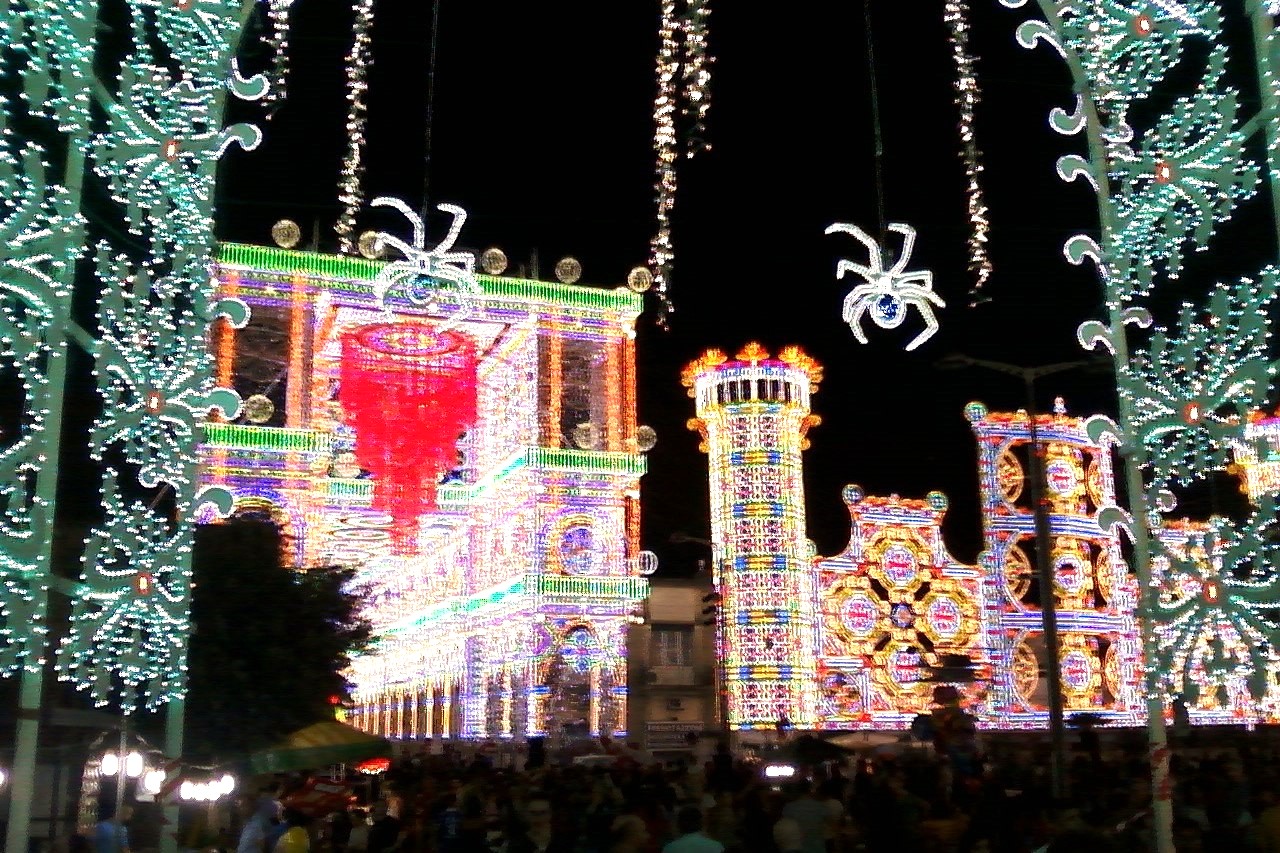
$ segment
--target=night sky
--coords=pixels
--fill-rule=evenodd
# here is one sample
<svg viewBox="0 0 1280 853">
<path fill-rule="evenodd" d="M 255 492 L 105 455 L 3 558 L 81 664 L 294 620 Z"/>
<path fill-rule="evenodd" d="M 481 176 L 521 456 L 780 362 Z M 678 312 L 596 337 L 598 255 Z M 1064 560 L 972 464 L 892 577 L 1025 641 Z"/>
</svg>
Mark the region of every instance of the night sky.
<svg viewBox="0 0 1280 853">
<path fill-rule="evenodd" d="M 838 258 L 862 259 L 853 238 L 822 234 L 837 220 L 879 231 L 871 97 L 862 3 L 756 4 L 724 1 L 712 5 L 710 46 L 714 57 L 709 137 L 714 149 L 682 165 L 675 219 L 670 331 L 657 328 L 654 298 L 639 327 L 639 419 L 659 435 L 643 482 L 643 546 L 659 553 L 665 570 L 678 570 L 706 554 L 700 545 L 670 545 L 671 534 L 709 535 L 706 460 L 685 423 L 694 409 L 679 381 L 680 368 L 709 346 L 731 352 L 752 339 L 771 349 L 798 343 L 826 367 L 813 410 L 823 418 L 805 458 L 809 532 L 823 555 L 839 553 L 848 541 L 849 523 L 839 490 L 851 482 L 873 493 L 919 497 L 937 488 L 952 500 L 946 535 L 955 557 L 972 562 L 980 547 L 975 446 L 962 407 L 975 398 L 996 409 L 1023 405 L 1019 379 L 980 371 L 940 371 L 935 362 L 950 352 L 1030 366 L 1086 358 L 1074 340 L 1078 323 L 1101 315 L 1101 289 L 1091 269 L 1070 267 L 1059 250 L 1068 235 L 1097 228 L 1091 189 L 1059 181 L 1053 170 L 1058 155 L 1081 150 L 1084 140 L 1051 132 L 1047 109 L 1073 101 L 1065 65 L 1048 49 L 1023 50 L 1013 32 L 1029 12 L 975 0 L 971 23 L 982 96 L 975 125 L 984 160 L 993 272 L 980 305 L 969 307 L 973 275 L 966 269 L 968 228 L 950 49 L 940 2 L 870 0 L 884 154 L 883 204 L 888 221 L 910 222 L 919 232 L 912 267 L 933 270 L 935 291 L 947 301 L 938 335 L 910 354 L 901 349 L 921 328 L 917 313 L 895 332 L 865 324 L 872 343 L 860 346 L 840 317 L 843 297 L 858 280 L 833 278 Z M 513 3 L 442 0 L 429 172 L 430 201 L 459 203 L 471 213 L 460 241 L 476 251 L 500 245 L 516 267 L 537 253 L 543 278 L 564 254 L 581 259 L 584 283 L 616 288 L 633 266 L 644 263 L 654 227 L 652 120 L 659 3 Z M 269 122 L 259 150 L 228 153 L 219 177 L 218 238 L 270 245 L 269 226 L 282 216 L 319 229 L 321 251 L 335 251 L 336 183 L 345 138 L 344 56 L 350 45 L 351 10 L 332 0 L 303 0 L 294 6 L 289 99 Z M 415 208 L 423 204 L 430 4 L 381 2 L 375 10 L 365 193 L 397 195 Z M 1043 382 L 1037 405 L 1047 408 L 1060 393 L 1074 414 L 1114 409 L 1109 375 L 1066 373 Z M 1185 287 L 1204 287 L 1207 266 L 1193 261 L 1184 277 Z M 365 214 L 356 228 L 400 227 Z M 242 105 L 235 118 L 260 119 L 261 109 Z M 442 216 L 429 225 L 429 241 L 446 224 Z"/>
</svg>

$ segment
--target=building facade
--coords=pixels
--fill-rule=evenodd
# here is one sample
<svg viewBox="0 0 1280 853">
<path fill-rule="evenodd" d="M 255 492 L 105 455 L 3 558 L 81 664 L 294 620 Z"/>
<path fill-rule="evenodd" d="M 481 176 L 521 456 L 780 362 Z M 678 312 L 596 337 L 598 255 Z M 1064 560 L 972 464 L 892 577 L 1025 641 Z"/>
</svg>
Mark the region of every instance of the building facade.
<svg viewBox="0 0 1280 853">
<path fill-rule="evenodd" d="M 209 424 L 202 449 L 202 481 L 231 490 L 237 511 L 266 515 L 282 526 L 293 565 L 356 565 L 378 645 L 353 663 L 355 706 L 350 722 L 391 738 L 501 738 L 624 735 L 628 716 L 627 631 L 647 591 L 639 540 L 639 481 L 646 465 L 635 436 L 635 325 L 642 301 L 634 292 L 477 274 L 477 293 L 424 301 L 379 290 L 383 261 L 224 244 L 216 269 L 221 297 L 245 302 L 252 314 L 242 329 L 220 324 L 212 340 L 220 385 L 237 389 L 245 405 L 235 421 Z"/>
<path fill-rule="evenodd" d="M 716 668 L 715 617 L 702 611 L 715 606 L 705 599 L 712 591 L 711 573 L 704 570 L 691 577 L 651 577 L 642 620 L 633 626 L 629 635 L 632 739 L 657 755 L 688 752 L 687 734 L 713 731 L 719 727 L 719 715 Z"/>
</svg>

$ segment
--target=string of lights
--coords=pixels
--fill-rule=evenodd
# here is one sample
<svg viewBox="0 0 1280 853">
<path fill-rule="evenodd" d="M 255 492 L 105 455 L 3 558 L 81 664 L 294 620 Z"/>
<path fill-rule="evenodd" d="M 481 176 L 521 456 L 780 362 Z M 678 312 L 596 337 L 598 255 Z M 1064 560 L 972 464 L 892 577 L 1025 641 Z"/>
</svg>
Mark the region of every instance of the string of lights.
<svg viewBox="0 0 1280 853">
<path fill-rule="evenodd" d="M 365 169 L 364 159 L 365 131 L 368 110 L 365 98 L 368 88 L 368 70 L 372 62 L 371 45 L 371 34 L 373 23 L 373 0 L 357 0 L 354 6 L 353 43 L 347 58 L 347 92 L 348 112 L 346 126 L 348 145 L 341 167 L 338 198 L 342 208 L 335 230 L 339 238 L 339 253 L 345 255 L 352 254 L 355 248 L 354 234 L 356 217 L 362 202 L 362 179 Z"/>
<path fill-rule="evenodd" d="M 657 64 L 657 93 L 654 104 L 656 171 L 655 179 L 657 231 L 651 241 L 652 288 L 659 301 L 658 324 L 665 329 L 673 307 L 668 294 L 668 285 L 674 254 L 671 236 L 671 216 L 678 186 L 677 163 L 682 154 L 687 159 L 711 147 L 706 141 L 705 119 L 710 106 L 710 66 L 713 61 L 707 45 L 709 0 L 686 0 L 683 12 L 679 11 L 677 0 L 666 0 L 662 3 Z M 677 116 L 689 121 L 688 133 L 682 136 L 677 129 Z"/>
<path fill-rule="evenodd" d="M 965 165 L 967 208 L 971 231 L 968 241 L 969 251 L 969 269 L 976 279 L 970 293 L 970 307 L 984 302 L 980 294 L 993 269 L 987 249 L 990 225 L 980 177 L 984 169 L 981 162 L 981 152 L 976 142 L 974 124 L 976 107 L 980 99 L 975 67 L 975 60 L 969 49 L 970 21 L 969 3 L 965 0 L 947 0 L 944 9 L 944 19 L 948 26 L 953 57 L 956 67 L 955 98 L 959 113 L 958 127 L 961 143 L 961 156 Z"/>
<path fill-rule="evenodd" d="M 269 80 L 269 88 L 264 100 L 264 105 L 267 109 L 266 115 L 269 119 L 287 96 L 289 61 L 288 51 L 289 19 L 291 8 L 294 0 L 268 0 L 268 16 L 270 24 L 270 30 L 265 42 L 273 57 Z"/>
</svg>

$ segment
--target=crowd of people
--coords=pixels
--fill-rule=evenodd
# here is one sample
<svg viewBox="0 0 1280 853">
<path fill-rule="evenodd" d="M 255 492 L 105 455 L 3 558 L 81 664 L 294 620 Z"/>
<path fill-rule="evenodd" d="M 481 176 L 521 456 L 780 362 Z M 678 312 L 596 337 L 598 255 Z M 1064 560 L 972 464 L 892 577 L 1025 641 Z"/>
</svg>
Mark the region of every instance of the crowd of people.
<svg viewBox="0 0 1280 853">
<path fill-rule="evenodd" d="M 724 742 L 705 760 L 547 765 L 518 769 L 497 766 L 482 757 L 422 754 L 398 759 L 370 790 L 371 802 L 313 819 L 291 808 L 279 813 L 280 791 L 262 791 L 245 798 L 238 853 L 767 853 L 850 853 L 854 851 L 1027 853 L 1073 851 L 1131 853 L 1152 850 L 1149 770 L 1141 740 L 1100 749 L 1095 742 L 1077 747 L 1068 766 L 1068 797 L 1051 797 L 1047 754 L 1012 741 L 987 747 L 977 759 L 960 767 L 931 749 L 909 748 L 892 754 L 856 755 L 796 768 L 790 779 L 766 773 L 760 756 L 735 756 Z M 1234 746 L 1179 748 L 1174 757 L 1172 793 L 1176 850 L 1280 853 L 1280 764 L 1275 751 L 1260 740 L 1252 747 L 1247 739 Z"/>
</svg>

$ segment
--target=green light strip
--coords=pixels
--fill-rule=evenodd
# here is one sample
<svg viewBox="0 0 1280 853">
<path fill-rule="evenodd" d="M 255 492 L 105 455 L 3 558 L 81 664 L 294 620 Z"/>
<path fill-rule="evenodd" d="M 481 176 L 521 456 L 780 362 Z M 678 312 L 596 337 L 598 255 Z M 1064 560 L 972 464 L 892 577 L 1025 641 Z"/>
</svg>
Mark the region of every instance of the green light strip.
<svg viewBox="0 0 1280 853">
<path fill-rule="evenodd" d="M 332 435 L 322 431 L 223 423 L 205 423 L 205 445 L 246 450 L 272 450 L 284 452 L 305 452 L 326 453 L 331 450 Z"/>
<path fill-rule="evenodd" d="M 386 262 L 235 243 L 219 244 L 217 254 L 218 264 L 286 275 L 301 274 L 317 278 L 353 281 L 370 281 L 376 276 Z M 624 289 L 605 289 L 514 278 L 477 275 L 478 281 L 486 297 L 559 305 L 639 315 L 643 309 L 643 295 Z"/>
<path fill-rule="evenodd" d="M 646 472 L 646 461 L 643 455 L 617 452 L 581 451 L 535 447 L 529 447 L 525 453 L 529 465 L 539 468 L 549 468 L 566 469 L 594 473 L 626 474 L 641 476 Z"/>
<path fill-rule="evenodd" d="M 560 575 L 547 575 L 538 579 L 538 590 L 541 595 L 562 596 L 577 598 L 619 598 L 637 600 L 644 598 L 647 594 L 648 581 L 638 577 L 580 577 Z"/>
</svg>

